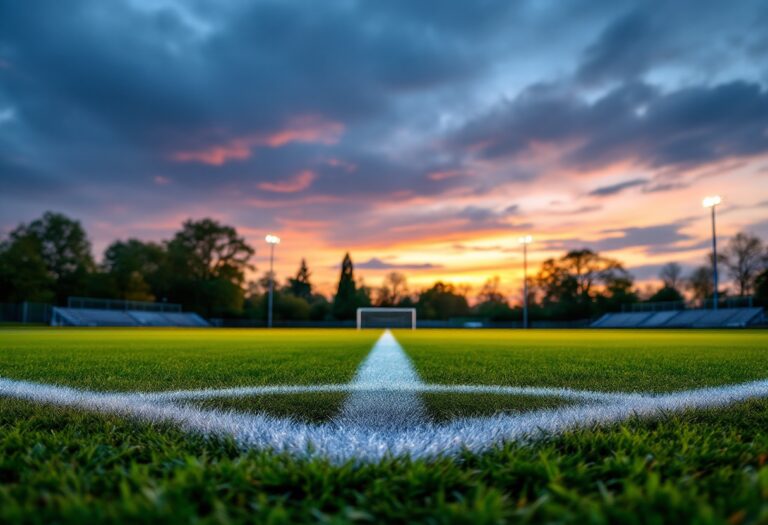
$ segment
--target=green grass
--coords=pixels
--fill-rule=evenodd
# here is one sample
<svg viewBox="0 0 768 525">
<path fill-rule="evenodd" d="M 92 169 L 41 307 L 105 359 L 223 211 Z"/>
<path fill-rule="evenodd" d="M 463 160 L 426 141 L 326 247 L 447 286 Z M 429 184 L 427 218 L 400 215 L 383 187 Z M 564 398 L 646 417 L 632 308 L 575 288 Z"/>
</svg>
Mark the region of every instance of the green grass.
<svg viewBox="0 0 768 525">
<path fill-rule="evenodd" d="M 346 398 L 347 394 L 332 392 L 322 393 L 266 395 L 209 399 L 186 402 L 194 406 L 251 413 L 263 412 L 278 417 L 289 417 L 300 421 L 315 422 L 323 422 L 331 419 L 338 414 L 342 404 Z"/>
<path fill-rule="evenodd" d="M 123 391 L 189 389 L 274 384 L 346 383 L 351 379 L 359 363 L 370 350 L 379 334 L 371 331 L 301 330 L 147 329 L 42 329 L 38 330 L 10 330 L 0 332 L 0 376 L 11 378 L 55 383 L 99 390 L 118 390 Z"/>
<path fill-rule="evenodd" d="M 421 330 L 396 332 L 396 336 L 411 357 L 423 380 L 430 383 L 465 384 L 487 384 L 564 387 L 608 391 L 648 391 L 659 392 L 694 388 L 768 378 L 768 331 L 686 331 L 532 330 L 528 331 L 494 330 Z"/>
<path fill-rule="evenodd" d="M 0 403 L 0 523 L 272 523 L 500 523 L 504 521 L 523 523 L 768 523 L 768 402 L 749 402 L 725 411 L 698 411 L 654 421 L 631 421 L 603 429 L 578 431 L 529 446 L 510 444 L 479 455 L 429 461 L 388 460 L 378 464 L 333 466 L 322 460 L 303 460 L 257 451 L 244 452 L 230 442 L 185 435 L 173 427 L 154 426 L 6 400 Z"/>
<path fill-rule="evenodd" d="M 446 393 L 428 393 L 423 395 L 423 399 L 430 417 L 434 422 L 445 422 L 460 417 L 473 417 L 488 416 L 500 413 L 521 413 L 539 409 L 554 408 L 571 404 L 566 400 L 552 396 L 503 395 L 497 394 L 468 394 Z"/>
<path fill-rule="evenodd" d="M 243 450 L 230 441 L 185 434 L 174 426 L 145 424 L 121 418 L 0 398 L 0 523 L 422 523 L 629 523 L 768 524 L 768 400 L 751 401 L 724 409 L 694 411 L 576 431 L 531 444 L 507 444 L 481 454 L 431 460 L 390 459 L 377 464 L 332 465 L 322 459 L 304 460 L 265 451 Z M 285 383 L 347 383 L 379 334 L 375 331 L 157 330 L 7 330 L 0 330 L 0 376 L 54 382 L 104 390 L 157 390 Z M 424 331 L 396 333 L 426 382 L 556 386 L 610 390 L 671 390 L 768 378 L 768 332 Z M 196 405 L 286 415 L 319 422 L 336 414 L 344 394 L 301 395 L 195 401 Z M 443 421 L 457 415 L 529 410 L 560 403 L 556 398 L 515 396 L 434 394 L 423 396 L 433 418 Z"/>
</svg>

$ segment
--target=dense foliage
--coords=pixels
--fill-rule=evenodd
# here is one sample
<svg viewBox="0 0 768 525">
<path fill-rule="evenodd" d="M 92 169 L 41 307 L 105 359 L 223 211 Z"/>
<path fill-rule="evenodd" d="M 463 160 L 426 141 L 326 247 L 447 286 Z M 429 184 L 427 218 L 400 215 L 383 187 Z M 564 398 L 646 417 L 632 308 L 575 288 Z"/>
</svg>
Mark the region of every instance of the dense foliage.
<svg viewBox="0 0 768 525">
<path fill-rule="evenodd" d="M 49 212 L 33 222 L 16 227 L 0 244 L 0 302 L 18 303 L 25 301 L 63 305 L 72 296 L 180 303 L 184 309 L 207 317 L 240 318 L 260 322 L 266 319 L 270 274 L 249 283 L 246 278 L 256 269 L 251 262 L 256 250 L 232 227 L 211 219 L 187 220 L 171 239 L 163 242 L 147 242 L 136 239 L 118 240 L 108 246 L 99 265 L 95 262 L 86 232 L 80 223 L 61 214 Z M 522 307 L 513 305 L 500 290 L 499 277 L 492 277 L 470 298 L 469 287 L 441 281 L 421 290 L 410 290 L 406 276 L 397 271 L 388 273 L 379 287 L 372 289 L 355 276 L 353 259 L 348 252 L 343 258 L 335 293 L 330 299 L 316 291 L 307 261 L 303 258 L 295 276 L 274 286 L 274 319 L 280 321 L 346 321 L 354 319 L 358 306 L 416 307 L 421 320 L 477 318 L 496 322 L 521 321 Z M 632 276 L 620 261 L 583 248 L 544 261 L 529 281 L 529 310 L 531 319 L 579 320 L 622 309 L 624 305 L 644 300 L 650 302 L 677 302 L 689 297 L 699 301 L 711 298 L 714 292 L 711 257 L 685 279 L 681 265 L 672 262 L 660 268 L 661 288 L 639 293 Z M 751 295 L 768 304 L 768 254 L 760 238 L 740 232 L 727 242 L 718 259 L 722 277 L 732 280 L 732 292 L 740 296 Z M 729 290 L 720 288 L 721 298 Z"/>
</svg>

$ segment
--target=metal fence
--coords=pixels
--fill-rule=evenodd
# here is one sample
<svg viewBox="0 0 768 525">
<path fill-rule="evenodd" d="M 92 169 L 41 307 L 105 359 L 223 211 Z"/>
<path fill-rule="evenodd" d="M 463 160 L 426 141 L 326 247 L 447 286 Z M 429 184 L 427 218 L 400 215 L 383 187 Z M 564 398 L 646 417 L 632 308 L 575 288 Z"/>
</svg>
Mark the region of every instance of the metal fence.
<svg viewBox="0 0 768 525">
<path fill-rule="evenodd" d="M 24 302 L 22 303 L 0 303 L 0 322 L 5 323 L 34 324 L 50 324 L 52 313 L 52 305 L 41 303 Z"/>
<path fill-rule="evenodd" d="M 78 297 L 68 297 L 67 308 L 86 309 L 114 310 L 123 311 L 129 310 L 138 311 L 180 313 L 182 310 L 181 305 L 174 303 L 123 300 L 105 299 Z"/>
<path fill-rule="evenodd" d="M 637 312 L 651 312 L 694 309 L 712 309 L 714 305 L 714 299 L 708 299 L 704 300 L 684 301 L 662 302 L 649 302 L 626 304 L 622 305 L 622 312 L 626 313 Z M 764 302 L 751 296 L 745 297 L 723 297 L 718 300 L 717 304 L 718 308 L 750 308 L 762 306 L 766 306 Z"/>
<path fill-rule="evenodd" d="M 438 320 L 416 320 L 417 329 L 469 328 L 502 329 L 507 328 L 523 328 L 523 321 L 513 322 L 495 322 L 479 319 L 464 319 Z M 276 328 L 356 328 L 356 321 L 283 321 L 275 320 L 272 326 Z M 217 318 L 208 320 L 212 326 L 226 328 L 266 328 L 268 323 L 264 320 L 240 319 L 226 319 Z M 531 328 L 544 328 L 548 329 L 569 328 L 584 328 L 590 325 L 591 319 L 568 321 L 532 321 L 528 323 Z"/>
</svg>

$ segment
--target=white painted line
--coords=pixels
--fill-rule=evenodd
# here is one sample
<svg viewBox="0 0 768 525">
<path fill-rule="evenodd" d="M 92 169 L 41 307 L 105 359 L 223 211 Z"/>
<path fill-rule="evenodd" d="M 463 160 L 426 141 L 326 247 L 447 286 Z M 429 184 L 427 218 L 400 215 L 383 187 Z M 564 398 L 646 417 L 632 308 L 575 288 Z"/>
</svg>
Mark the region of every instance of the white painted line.
<svg viewBox="0 0 768 525">
<path fill-rule="evenodd" d="M 351 384 L 355 388 L 346 400 L 336 421 L 340 425 L 356 425 L 382 429 L 401 428 L 421 424 L 427 420 L 426 409 L 419 393 L 406 389 L 387 389 L 388 385 L 409 385 L 415 387 L 423 385 L 411 362 L 390 331 L 386 330 L 378 340 L 369 354 L 360 366 Z"/>
<path fill-rule="evenodd" d="M 652 417 L 660 414 L 696 408 L 722 407 L 748 399 L 768 397 L 768 380 L 687 391 L 655 396 L 629 396 L 623 401 L 597 404 L 591 403 L 513 415 L 501 414 L 489 417 L 460 419 L 446 424 L 421 423 L 415 426 L 384 428 L 376 426 L 348 425 L 337 423 L 313 424 L 297 422 L 291 419 L 203 409 L 173 403 L 152 401 L 133 395 L 97 393 L 70 388 L 0 378 L 0 396 L 87 410 L 99 413 L 124 415 L 144 422 L 172 422 L 189 431 L 212 436 L 231 436 L 243 446 L 280 451 L 296 455 L 325 457 L 335 462 L 356 461 L 376 461 L 385 457 L 406 455 L 417 459 L 456 454 L 464 450 L 479 452 L 503 442 L 535 439 L 573 429 L 621 421 L 633 416 Z"/>
<path fill-rule="evenodd" d="M 420 380 L 410 361 L 390 332 L 385 332 L 359 369 L 352 384 L 344 385 L 284 385 L 144 393 L 93 392 L 74 388 L 0 378 L 0 396 L 108 414 L 117 414 L 145 422 L 172 422 L 185 430 L 207 436 L 230 436 L 243 446 L 279 451 L 301 456 L 325 457 L 334 462 L 355 461 L 376 461 L 385 457 L 406 455 L 415 458 L 453 455 L 465 450 L 479 452 L 503 442 L 535 439 L 573 429 L 620 421 L 633 416 L 652 417 L 660 414 L 696 408 L 721 407 L 748 399 L 768 397 L 768 380 L 662 394 L 610 393 L 541 387 L 520 387 L 485 385 L 424 385 Z M 310 392 L 350 392 L 339 419 L 323 424 L 302 423 L 292 419 L 200 408 L 182 402 L 188 400 L 267 394 L 288 394 Z M 427 392 L 489 393 L 513 395 L 552 396 L 583 402 L 581 404 L 517 414 L 500 414 L 489 417 L 464 418 L 443 424 L 428 423 L 420 394 Z"/>
<path fill-rule="evenodd" d="M 566 399 L 602 402 L 610 402 L 623 400 L 628 397 L 646 397 L 654 394 L 605 392 L 554 387 L 506 386 L 502 385 L 428 384 L 410 382 L 406 383 L 398 382 L 384 384 L 380 383 L 300 385 L 278 385 L 222 388 L 216 389 L 182 390 L 141 393 L 132 394 L 147 400 L 158 401 L 175 401 L 270 395 L 316 393 L 348 393 L 374 390 L 421 393 L 454 393 L 511 395 L 549 397 L 557 397 Z"/>
</svg>

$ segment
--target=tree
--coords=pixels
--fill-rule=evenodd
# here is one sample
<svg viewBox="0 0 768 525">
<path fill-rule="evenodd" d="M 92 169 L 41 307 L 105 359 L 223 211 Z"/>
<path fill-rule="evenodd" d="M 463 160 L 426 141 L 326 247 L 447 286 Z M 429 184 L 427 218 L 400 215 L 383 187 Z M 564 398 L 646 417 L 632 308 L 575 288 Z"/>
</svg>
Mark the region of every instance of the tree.
<svg viewBox="0 0 768 525">
<path fill-rule="evenodd" d="M 647 302 L 677 302 L 685 300 L 679 290 L 682 283 L 682 267 L 677 263 L 671 262 L 664 265 L 660 270 L 659 277 L 664 285 L 649 298 Z"/>
<path fill-rule="evenodd" d="M 632 278 L 619 261 L 602 256 L 588 249 L 570 251 L 559 259 L 545 260 L 535 278 L 535 283 L 541 291 L 542 305 L 549 310 L 553 317 L 564 318 L 586 317 L 593 314 L 593 304 L 598 296 L 602 299 L 598 302 L 601 310 L 613 310 L 622 302 L 630 302 L 638 299 L 631 289 L 633 282 Z"/>
<path fill-rule="evenodd" d="M 700 266 L 694 270 L 688 279 L 687 287 L 691 292 L 694 299 L 701 300 L 705 300 L 709 298 L 713 295 L 714 287 L 712 272 L 712 268 L 708 266 Z"/>
<path fill-rule="evenodd" d="M 417 303 L 417 310 L 420 318 L 425 319 L 438 319 L 443 320 L 458 317 L 468 316 L 470 313 L 469 305 L 465 296 L 458 293 L 456 287 L 450 284 L 439 281 L 430 288 L 420 292 Z"/>
<path fill-rule="evenodd" d="M 321 294 L 313 294 L 310 300 L 310 319 L 314 321 L 324 321 L 329 319 L 331 312 L 331 305 L 325 296 Z"/>
<path fill-rule="evenodd" d="M 182 228 L 168 244 L 168 251 L 176 268 L 184 270 L 185 274 L 201 280 L 223 278 L 242 285 L 245 270 L 253 268 L 248 262 L 255 252 L 242 237 L 238 236 L 235 227 L 223 225 L 212 219 L 207 218 L 197 221 L 189 220 L 183 223 Z"/>
<path fill-rule="evenodd" d="M 682 283 L 682 277 L 683 269 L 677 262 L 671 262 L 664 265 L 660 270 L 659 277 L 662 280 L 664 287 L 669 288 L 677 291 Z"/>
<path fill-rule="evenodd" d="M 765 269 L 755 280 L 755 297 L 761 301 L 763 301 L 761 305 L 768 305 L 768 269 Z"/>
<path fill-rule="evenodd" d="M 70 219 L 62 214 L 47 211 L 43 216 L 27 225 L 21 225 L 10 233 L 10 243 L 22 243 L 25 247 L 24 251 L 28 254 L 38 252 L 34 258 L 42 261 L 50 278 L 53 282 L 54 299 L 59 304 L 64 304 L 69 296 L 84 295 L 87 289 L 88 274 L 95 270 L 95 264 L 91 252 L 91 245 L 80 222 Z"/>
<path fill-rule="evenodd" d="M 376 297 L 377 297 L 376 304 L 381 307 L 387 307 L 398 306 L 408 295 L 408 290 L 407 279 L 402 273 L 396 272 L 391 272 L 385 276 L 381 287 L 377 290 Z"/>
<path fill-rule="evenodd" d="M 362 277 L 357 283 L 355 297 L 355 315 L 357 308 L 362 307 L 369 307 L 373 304 L 371 299 L 372 295 L 372 289 L 366 285 Z"/>
<path fill-rule="evenodd" d="M 104 269 L 111 277 L 115 285 L 117 298 L 128 300 L 152 301 L 167 294 L 166 285 L 168 274 L 166 270 L 167 260 L 167 254 L 163 246 L 156 243 L 142 241 L 134 239 L 130 239 L 126 241 L 116 241 L 109 245 L 105 252 L 103 265 Z"/>
<path fill-rule="evenodd" d="M 684 300 L 684 298 L 677 288 L 675 288 L 668 286 L 663 286 L 647 299 L 648 302 L 680 302 Z"/>
<path fill-rule="evenodd" d="M 755 278 L 765 266 L 766 260 L 763 251 L 763 242 L 757 237 L 744 232 L 740 232 L 731 238 L 724 251 L 723 259 L 729 275 L 737 283 L 739 295 L 744 296 L 751 294 L 754 287 Z"/>
<path fill-rule="evenodd" d="M 604 291 L 596 296 L 596 303 L 598 307 L 598 313 L 613 312 L 620 311 L 623 305 L 635 303 L 639 300 L 637 293 L 633 289 L 633 279 L 631 275 L 622 268 L 613 268 L 606 273 L 602 278 L 604 282 Z"/>
<path fill-rule="evenodd" d="M 478 295 L 478 303 L 506 303 L 504 296 L 500 290 L 500 279 L 498 276 L 487 279 Z"/>
<path fill-rule="evenodd" d="M 333 303 L 333 314 L 336 319 L 343 320 L 355 319 L 358 299 L 357 292 L 357 286 L 354 277 L 354 267 L 349 253 L 345 253 L 342 263 L 340 277 L 335 297 Z"/>
<path fill-rule="evenodd" d="M 290 278 L 288 288 L 291 294 L 309 301 L 312 296 L 312 287 L 310 280 L 311 273 L 308 269 L 305 259 L 302 258 L 300 266 L 295 278 Z"/>
<path fill-rule="evenodd" d="M 508 321 L 516 318 L 515 313 L 506 300 L 500 289 L 500 279 L 497 275 L 486 281 L 477 297 L 478 301 L 473 310 L 477 316 L 489 319 L 493 321 Z"/>
<path fill-rule="evenodd" d="M 167 245 L 169 276 L 168 296 L 170 300 L 181 303 L 187 308 L 207 316 L 226 315 L 236 314 L 242 311 L 244 293 L 243 288 L 246 270 L 253 269 L 249 261 L 255 252 L 236 231 L 234 227 L 223 225 L 212 219 L 203 219 L 199 221 L 187 220 Z"/>
<path fill-rule="evenodd" d="M 0 301 L 15 302 L 29 301 L 34 302 L 47 302 L 53 300 L 55 281 L 49 273 L 41 252 L 39 242 L 34 238 L 27 236 L 22 236 L 15 239 L 10 239 L 0 244 Z"/>
</svg>

